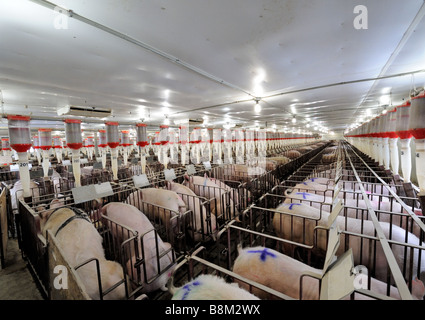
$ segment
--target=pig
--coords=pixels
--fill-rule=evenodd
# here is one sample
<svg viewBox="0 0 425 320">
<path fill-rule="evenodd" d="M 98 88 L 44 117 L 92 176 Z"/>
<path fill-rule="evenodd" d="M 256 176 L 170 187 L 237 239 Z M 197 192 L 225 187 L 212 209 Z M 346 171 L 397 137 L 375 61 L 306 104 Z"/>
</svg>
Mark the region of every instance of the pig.
<svg viewBox="0 0 425 320">
<path fill-rule="evenodd" d="M 291 159 L 295 159 L 301 156 L 301 153 L 299 151 L 295 150 L 289 150 L 284 153 L 287 158 Z"/>
<path fill-rule="evenodd" d="M 135 250 L 128 250 L 134 255 L 126 262 L 127 272 L 134 282 L 140 282 L 136 285 L 142 285 L 141 293 L 148 293 L 160 289 L 164 291 L 168 290 L 166 286 L 168 280 L 175 265 L 171 244 L 167 242 L 163 242 L 159 235 L 156 235 L 156 239 L 153 225 L 145 215 L 133 205 L 117 202 L 111 202 L 101 207 L 101 213 L 120 225 L 128 227 L 138 232 L 138 237 L 137 241 L 139 248 L 139 254 L 140 258 L 144 258 L 144 263 L 146 270 L 147 279 L 144 278 L 143 265 L 140 266 L 140 274 L 141 280 L 138 280 L 136 276 L 138 272 L 134 266 L 137 258 L 134 256 Z M 128 239 L 122 237 L 124 233 L 122 235 L 115 227 L 110 230 L 114 237 L 118 238 L 119 244 Z M 160 272 L 157 267 L 157 255 L 156 246 L 158 246 L 159 255 L 166 254 L 160 258 Z M 142 241 L 143 247 L 144 257 L 142 254 Z"/>
<path fill-rule="evenodd" d="M 172 240 L 175 234 L 179 233 L 178 226 L 178 220 L 182 214 L 184 214 L 187 210 L 186 205 L 180 196 L 176 192 L 169 190 L 157 188 L 144 188 L 134 192 L 128 196 L 125 202 L 134 206 L 144 213 L 152 220 L 157 221 L 159 218 L 166 229 L 168 240 Z"/>
<path fill-rule="evenodd" d="M 266 162 L 266 170 L 269 171 L 275 170 L 278 166 L 278 165 L 277 161 L 267 159 Z"/>
<path fill-rule="evenodd" d="M 202 274 L 197 277 L 180 288 L 170 287 L 170 293 L 173 295 L 171 300 L 260 300 L 259 298 L 248 291 L 239 287 L 237 283 L 228 283 L 222 278 L 214 275 L 206 274 Z"/>
<path fill-rule="evenodd" d="M 199 196 L 204 197 L 210 200 L 210 205 L 211 213 L 215 214 L 217 218 L 218 217 L 225 216 L 225 218 L 229 220 L 237 216 L 239 213 L 233 201 L 230 196 L 230 192 L 228 190 L 221 187 L 210 178 L 204 175 L 204 177 L 198 176 L 191 176 L 185 175 L 184 178 L 185 178 L 184 185 L 188 187 L 193 191 Z M 229 209 L 230 217 L 227 211 L 227 203 L 230 207 Z"/>
<path fill-rule="evenodd" d="M 314 268 L 288 256 L 266 247 L 259 246 L 240 249 L 233 266 L 233 272 L 239 275 L 280 292 L 295 299 L 300 299 L 300 276 L 307 273 L 312 273 L 321 276 L 323 272 L 321 269 Z M 302 300 L 318 300 L 320 295 L 319 288 L 319 280 L 311 277 L 303 277 L 302 288 Z M 387 284 L 372 277 L 370 290 L 376 293 L 386 295 Z M 425 291 L 422 281 L 414 280 L 413 298 L 418 300 L 423 298 Z M 253 288 L 252 293 L 262 299 L 272 299 L 272 296 L 260 289 Z M 390 296 L 396 299 L 400 299 L 397 288 L 390 286 Z M 363 295 L 356 294 L 354 299 L 371 299 Z M 246 284 L 241 283 L 240 286 L 246 288 Z M 343 299 L 351 299 L 348 296 Z"/>
<path fill-rule="evenodd" d="M 276 233 L 280 238 L 290 240 L 295 242 L 313 245 L 313 241 L 315 236 L 314 229 L 317 226 L 328 226 L 328 221 L 329 213 L 310 206 L 304 203 L 283 203 L 275 209 L 289 214 L 274 213 L 273 222 L 273 227 Z M 365 238 L 354 236 L 349 236 L 349 246 L 353 251 L 354 264 L 372 265 L 373 255 L 374 251 L 370 252 L 369 248 L 374 242 Z M 375 237 L 375 228 L 372 221 L 352 218 L 346 218 L 342 216 L 336 216 L 336 223 L 340 230 Z M 406 231 L 398 226 L 390 224 L 386 222 L 379 222 L 386 238 L 403 243 L 408 243 L 414 245 L 419 245 L 421 241 L 414 235 L 408 232 L 406 237 Z M 386 258 L 381 246 L 377 244 L 376 251 L 376 278 L 380 280 L 386 280 L 387 263 Z M 396 245 L 392 245 L 392 251 L 401 270 L 403 270 L 403 264 L 405 263 L 404 246 Z M 327 233 L 322 230 L 317 230 L 316 246 L 320 249 L 326 252 L 327 248 Z M 418 269 L 419 251 L 414 249 L 413 266 L 413 274 L 417 274 Z M 422 274 L 425 270 L 425 257 L 422 253 L 420 261 L 421 263 L 421 280 L 425 280 L 425 275 Z M 340 255 L 344 252 L 345 246 L 341 244 L 336 254 Z M 406 262 L 410 261 L 410 249 L 407 252 Z M 284 245 L 285 250 L 290 250 L 290 246 Z M 295 215 L 308 218 L 291 217 L 291 215 Z"/>
<path fill-rule="evenodd" d="M 274 157 L 268 157 L 267 160 L 271 160 L 277 162 L 278 165 L 283 165 L 288 163 L 292 160 L 287 157 L 283 156 L 276 156 Z"/>
<path fill-rule="evenodd" d="M 40 219 L 40 226 L 43 237 L 47 237 L 47 230 L 50 230 L 56 238 L 65 258 L 72 267 L 75 267 L 89 259 L 95 258 L 99 261 L 102 290 L 104 292 L 109 288 L 121 282 L 123 282 L 102 298 L 106 300 L 126 299 L 126 293 L 124 281 L 123 268 L 119 263 L 112 261 L 106 259 L 102 243 L 102 238 L 89 219 L 79 218 L 74 219 L 64 226 L 65 221 L 77 214 L 72 209 L 65 207 L 61 207 L 62 203 L 56 199 L 50 204 L 50 209 L 39 213 Z M 84 286 L 86 292 L 91 299 L 100 299 L 97 270 L 93 261 L 77 269 L 76 272 L 79 276 Z"/>
<path fill-rule="evenodd" d="M 297 152 L 298 151 L 303 154 L 308 152 L 312 150 L 313 150 L 313 148 L 308 146 L 304 146 L 304 147 L 297 148 Z"/>
<path fill-rule="evenodd" d="M 334 184 L 335 184 L 333 179 L 326 178 L 320 177 L 312 177 L 310 178 L 305 180 L 304 182 L 309 183 L 314 183 L 326 185 L 330 186 L 334 186 Z"/>
<path fill-rule="evenodd" d="M 216 217 L 212 214 L 208 217 L 208 213 L 206 208 L 201 202 L 200 198 L 188 187 L 184 185 L 170 181 L 167 181 L 167 189 L 175 192 L 182 198 L 186 205 L 189 210 L 191 210 L 194 216 L 194 222 L 192 218 L 189 225 L 195 233 L 194 236 L 194 241 L 200 241 L 202 238 L 202 229 L 205 235 L 211 234 L 215 240 L 216 227 L 217 225 L 216 221 Z M 210 223 L 211 227 L 208 227 Z"/>
<path fill-rule="evenodd" d="M 293 188 L 300 188 L 324 192 L 327 191 L 332 192 L 328 190 L 334 188 L 335 184 L 334 180 L 323 178 L 311 178 L 299 184 L 301 185 Z M 380 185 L 368 183 L 362 183 L 364 189 L 367 194 L 379 195 L 383 195 L 387 196 L 391 194 L 387 189 L 387 188 Z M 352 181 L 342 181 L 338 184 L 342 187 L 341 191 L 345 192 L 353 198 L 355 196 L 354 193 L 360 193 L 360 188 L 359 184 Z M 383 197 L 384 201 L 388 198 Z M 354 190 L 352 189 L 354 185 Z"/>
<path fill-rule="evenodd" d="M 412 218 L 407 219 L 403 216 L 395 213 L 400 213 L 407 214 L 407 211 L 402 208 L 401 204 L 395 201 L 389 202 L 388 198 L 384 197 L 380 198 L 384 201 L 379 201 L 380 197 L 375 197 L 374 200 L 370 200 L 370 202 L 374 211 L 378 211 L 376 214 L 379 220 L 383 222 L 387 222 L 399 226 L 408 231 L 412 230 L 412 232 L 416 237 L 420 237 L 421 227 L 414 221 L 412 229 Z M 332 200 L 330 196 L 332 193 L 332 189 L 321 193 L 317 190 L 314 190 L 315 194 L 306 192 L 301 189 L 317 188 L 318 189 L 323 188 L 318 185 L 314 185 L 306 183 L 296 185 L 293 189 L 294 191 L 290 193 L 290 189 L 285 191 L 285 195 L 289 197 L 284 201 L 288 203 L 293 202 L 299 202 L 294 199 L 298 199 L 315 207 L 320 209 L 320 203 L 321 201 L 323 210 L 330 211 Z M 356 195 L 353 199 L 353 193 L 345 193 L 341 191 L 337 197 L 342 199 L 343 203 L 346 207 L 342 214 L 349 216 L 348 217 L 362 219 L 362 215 L 364 219 L 372 220 L 370 216 L 367 212 L 367 206 L 365 201 L 361 199 L 361 194 Z M 418 215 L 420 215 L 420 210 L 418 209 L 413 212 Z M 393 214 L 383 213 L 384 212 L 393 212 Z M 358 201 L 355 199 L 359 197 Z M 316 201 L 310 203 L 309 201 Z M 361 208 L 360 210 L 354 208 Z"/>
<path fill-rule="evenodd" d="M 230 193 L 230 197 L 234 204 L 238 205 L 238 208 L 240 208 L 244 209 L 251 203 L 252 199 L 252 195 L 250 191 L 245 188 L 233 188 L 227 185 L 227 184 L 220 180 L 215 178 L 210 178 L 211 182 L 212 181 L 222 188 L 228 190 Z"/>
<path fill-rule="evenodd" d="M 259 166 L 249 166 L 242 164 L 233 164 L 229 165 L 226 165 L 226 166 L 222 168 L 223 174 L 223 176 L 228 180 L 241 181 L 246 181 L 250 179 L 254 176 L 263 175 L 261 174 L 267 173 L 265 169 Z"/>
<path fill-rule="evenodd" d="M 322 163 L 328 163 L 326 164 L 332 163 L 337 161 L 337 154 L 333 153 L 329 153 L 331 154 L 323 154 L 322 157 Z"/>
</svg>

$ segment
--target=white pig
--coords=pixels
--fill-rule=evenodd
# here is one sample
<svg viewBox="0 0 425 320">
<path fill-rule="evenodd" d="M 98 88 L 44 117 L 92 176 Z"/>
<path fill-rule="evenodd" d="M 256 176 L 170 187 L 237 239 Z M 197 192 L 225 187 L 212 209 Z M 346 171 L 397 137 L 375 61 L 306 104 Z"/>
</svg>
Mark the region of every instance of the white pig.
<svg viewBox="0 0 425 320">
<path fill-rule="evenodd" d="M 302 274 L 309 273 L 322 274 L 322 270 L 311 267 L 295 259 L 271 249 L 259 246 L 259 247 L 246 248 L 239 250 L 239 254 L 233 265 L 233 272 L 234 272 L 246 278 L 266 286 L 296 299 L 300 299 L 300 278 Z M 302 297 L 303 300 L 319 300 L 319 280 L 309 277 L 304 277 L 302 285 L 303 286 Z M 386 295 L 387 284 L 371 277 L 371 285 L 370 290 L 374 292 Z M 415 299 L 422 299 L 424 292 L 423 282 L 413 281 L 414 288 L 413 293 Z M 253 288 L 253 293 L 261 299 L 271 299 L 272 297 L 262 290 Z M 397 288 L 391 286 L 390 296 L 397 299 L 400 299 Z M 355 299 L 368 299 L 367 297 L 355 294 Z M 241 283 L 240 286 L 245 288 L 246 284 Z M 344 299 L 349 299 L 349 296 Z"/>
<path fill-rule="evenodd" d="M 322 178 L 311 178 L 296 185 L 294 188 L 298 188 L 302 189 L 318 191 L 322 192 L 326 192 L 326 195 L 331 196 L 334 185 L 334 180 L 328 180 L 327 183 L 320 183 L 320 181 L 324 182 L 328 179 Z M 340 197 L 342 198 L 345 192 L 347 193 L 347 197 L 355 198 L 354 197 L 358 196 L 355 194 L 360 193 L 360 188 L 358 183 L 354 183 L 350 181 L 340 182 L 341 189 L 341 193 Z M 379 195 L 383 195 L 387 196 L 391 194 L 389 192 L 386 187 L 380 188 L 377 184 L 364 183 L 363 186 L 367 194 Z M 355 190 L 352 189 L 353 184 L 355 185 Z M 386 197 L 382 197 L 385 202 Z M 317 179 L 323 179 L 318 181 Z"/>
<path fill-rule="evenodd" d="M 145 214 L 152 220 L 157 221 L 160 219 L 167 230 L 168 240 L 173 239 L 174 235 L 178 230 L 176 229 L 178 221 L 176 217 L 184 214 L 187 210 L 186 205 L 180 196 L 176 192 L 169 190 L 158 188 L 145 188 L 134 192 L 128 196 L 126 203 L 133 205 Z M 149 206 L 145 203 L 151 204 Z"/>
<path fill-rule="evenodd" d="M 143 241 L 144 263 L 146 270 L 147 281 L 144 277 L 143 266 L 140 264 L 140 274 L 141 280 L 137 280 L 137 271 L 134 265 L 136 260 L 134 254 L 127 263 L 127 273 L 131 276 L 132 280 L 141 282 L 144 288 L 139 292 L 146 293 L 160 289 L 166 291 L 166 285 L 168 280 L 175 265 L 173 258 L 173 252 L 168 250 L 172 247 L 168 242 L 163 242 L 159 236 L 155 237 L 154 227 L 146 216 L 134 206 L 128 204 L 117 202 L 111 202 L 101 208 L 101 213 L 120 225 L 128 227 L 138 232 L 139 255 L 142 257 L 142 243 Z M 121 243 L 126 240 L 120 232 L 115 228 L 111 228 L 112 234 L 119 239 L 117 240 Z M 157 266 L 156 242 L 158 246 L 158 252 L 161 255 L 168 251 L 164 256 L 160 258 L 160 276 Z M 152 281 L 152 280 L 159 275 L 159 277 Z M 136 251 L 131 250 L 132 254 Z"/>
<path fill-rule="evenodd" d="M 210 229 L 214 239 L 216 239 L 214 235 L 216 230 L 216 218 L 212 213 L 210 216 L 210 220 L 211 228 L 209 228 L 208 223 L 208 216 L 206 207 L 202 203 L 198 196 L 188 187 L 184 185 L 170 181 L 167 181 L 167 188 L 177 193 L 183 200 L 186 204 L 189 210 L 193 211 L 194 219 L 196 220 L 191 219 L 190 226 L 195 233 L 194 241 L 200 241 L 202 238 L 202 227 L 205 235 L 208 235 Z"/>
<path fill-rule="evenodd" d="M 375 197 L 374 200 L 370 200 L 370 202 L 374 211 L 385 211 L 383 212 L 376 212 L 379 221 L 391 223 L 395 225 L 400 226 L 406 230 L 412 230 L 412 232 L 416 237 L 420 237 L 421 228 L 415 221 L 413 224 L 413 229 L 409 229 L 412 227 L 412 218 L 407 219 L 403 216 L 395 213 L 407 213 L 398 202 L 395 201 L 389 202 L 387 198 L 383 197 L 383 201 L 379 201 L 379 198 Z M 301 187 L 309 187 L 303 184 L 299 184 L 294 187 L 292 192 L 286 189 L 285 194 L 288 198 L 284 201 L 287 203 L 294 202 L 302 202 L 310 205 L 316 208 L 324 210 L 330 212 L 331 208 L 332 198 L 328 196 L 330 193 L 321 193 L 317 191 L 314 193 L 304 192 Z M 353 194 L 347 192 L 345 199 L 341 200 L 346 208 L 340 213 L 348 217 L 362 219 L 360 218 L 371 220 L 371 218 L 366 209 L 368 208 L 365 201 L 361 199 L 361 195 L 358 195 L 359 200 L 351 198 Z M 414 210 L 415 214 L 420 215 L 420 210 Z M 344 197 L 344 193 L 340 192 L 339 198 Z M 394 214 L 383 213 L 385 212 L 391 212 Z"/>
<path fill-rule="evenodd" d="M 210 202 L 210 208 L 212 213 L 219 217 L 227 213 L 227 202 L 230 207 L 230 217 L 225 217 L 231 219 L 238 215 L 239 213 L 233 201 L 230 197 L 230 194 L 228 190 L 222 188 L 210 178 L 206 176 L 203 177 L 199 176 L 189 176 L 185 175 L 185 180 L 184 185 L 188 187 L 193 191 L 199 196 L 207 198 Z"/>
<path fill-rule="evenodd" d="M 250 204 L 252 200 L 252 195 L 250 191 L 244 188 L 239 189 L 244 195 L 244 199 L 240 198 L 239 190 L 235 188 L 233 188 L 227 185 L 227 184 L 220 180 L 215 178 L 208 178 L 222 188 L 228 190 L 230 193 L 230 197 L 236 205 L 240 205 L 244 206 L 241 208 L 245 208 L 248 204 Z M 239 202 L 244 202 L 242 203 Z"/>
<path fill-rule="evenodd" d="M 285 214 L 275 213 L 273 220 L 273 226 L 276 233 L 279 237 L 300 243 L 313 244 L 314 235 L 314 229 L 317 225 L 326 227 L 328 224 L 329 213 L 310 206 L 304 203 L 283 203 L 275 209 L 290 214 Z M 346 218 L 342 216 L 336 216 L 336 222 L 340 230 L 361 234 L 373 237 L 375 236 L 375 228 L 372 221 L 352 218 Z M 372 264 L 373 254 L 369 249 L 373 242 L 365 238 L 354 236 L 349 236 L 349 246 L 353 251 L 354 263 L 367 265 Z M 406 238 L 406 231 L 400 227 L 384 222 L 379 222 L 386 238 L 390 240 L 390 229 L 391 231 L 391 239 L 398 242 L 417 245 L 421 242 L 415 235 L 408 233 Z M 376 245 L 376 279 L 385 280 L 388 266 L 385 255 L 380 245 Z M 401 270 L 405 261 L 404 246 L 396 245 L 392 245 L 392 251 Z M 318 248 L 325 251 L 327 250 L 327 233 L 322 230 L 318 230 L 316 241 Z M 413 267 L 413 274 L 417 274 L 419 254 L 418 249 L 414 250 Z M 421 273 L 425 271 L 425 256 L 422 252 L 421 259 Z M 345 247 L 342 242 L 336 254 L 340 255 L 345 251 Z M 410 261 L 410 251 L 408 248 L 406 262 Z M 298 217 L 293 217 L 291 220 L 291 214 L 298 215 L 309 219 L 305 219 Z M 425 280 L 424 274 L 420 280 Z M 285 245 L 287 251 L 289 247 Z"/>
<path fill-rule="evenodd" d="M 278 165 L 283 165 L 289 163 L 291 161 L 288 157 L 282 156 L 277 156 L 275 157 L 267 157 L 267 161 L 268 160 L 276 161 Z"/>
<path fill-rule="evenodd" d="M 239 287 L 236 283 L 226 283 L 223 278 L 208 274 L 202 274 L 197 277 L 180 288 L 170 287 L 170 293 L 173 294 L 172 300 L 258 300 L 260 299 L 248 291 Z"/>
<path fill-rule="evenodd" d="M 106 260 L 104 250 L 102 244 L 102 238 L 91 222 L 84 219 L 77 218 L 73 220 L 60 229 L 64 222 L 76 215 L 74 211 L 67 207 L 59 208 L 60 201 L 52 201 L 51 210 L 40 212 L 40 224 L 42 233 L 46 238 L 47 230 L 50 230 L 55 235 L 59 246 L 68 262 L 73 268 L 89 259 L 95 258 L 98 259 L 100 267 L 102 290 L 104 291 L 120 282 L 124 280 L 123 270 L 120 264 L 114 261 Z M 93 299 L 100 299 L 97 271 L 94 261 L 77 269 L 76 271 L 82 282 L 88 295 Z M 126 295 L 124 282 L 102 298 L 109 300 L 125 299 Z"/>
<path fill-rule="evenodd" d="M 301 156 L 301 153 L 299 151 L 295 150 L 289 150 L 284 153 L 284 155 L 290 159 L 295 159 Z"/>
<path fill-rule="evenodd" d="M 334 180 L 332 179 L 320 177 L 312 177 L 310 178 L 305 180 L 305 182 L 309 183 L 310 182 L 332 186 L 334 185 Z"/>
</svg>

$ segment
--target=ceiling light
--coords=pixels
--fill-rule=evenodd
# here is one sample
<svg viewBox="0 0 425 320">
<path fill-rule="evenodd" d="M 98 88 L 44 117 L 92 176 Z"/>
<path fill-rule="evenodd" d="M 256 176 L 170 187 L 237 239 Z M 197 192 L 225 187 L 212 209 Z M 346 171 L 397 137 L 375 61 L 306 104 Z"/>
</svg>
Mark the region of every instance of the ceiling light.
<svg viewBox="0 0 425 320">
<path fill-rule="evenodd" d="M 258 99 L 254 100 L 256 101 L 256 103 L 254 107 L 255 114 L 256 113 L 260 113 L 262 109 L 261 104 L 260 106 L 259 101 Z"/>
<path fill-rule="evenodd" d="M 384 95 L 380 97 L 380 104 L 384 106 L 385 105 L 389 105 L 390 101 L 390 99 L 389 95 Z"/>
<path fill-rule="evenodd" d="M 165 125 L 169 125 L 170 124 L 170 120 L 168 119 L 168 115 L 165 115 L 164 123 Z"/>
<path fill-rule="evenodd" d="M 296 123 L 296 119 L 295 114 L 292 119 L 292 123 L 296 124 L 294 123 Z"/>
</svg>

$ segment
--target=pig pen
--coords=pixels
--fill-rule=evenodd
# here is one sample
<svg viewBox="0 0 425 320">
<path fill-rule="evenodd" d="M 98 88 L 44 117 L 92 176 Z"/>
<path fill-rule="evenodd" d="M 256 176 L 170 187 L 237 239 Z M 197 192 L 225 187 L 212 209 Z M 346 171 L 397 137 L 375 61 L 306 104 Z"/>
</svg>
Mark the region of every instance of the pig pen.
<svg viewBox="0 0 425 320">
<path fill-rule="evenodd" d="M 96 226 L 103 227 L 108 223 L 97 219 L 99 206 L 91 201 L 86 203 L 74 204 L 71 191 L 72 185 L 59 189 L 62 194 L 47 194 L 41 199 L 27 203 L 20 203 L 20 211 L 26 212 L 22 216 L 26 230 L 25 247 L 22 253 L 27 256 L 36 271 L 36 275 L 45 286 L 47 294 L 49 296 L 49 289 L 48 274 L 46 256 L 46 241 L 40 241 L 39 232 L 38 210 L 43 210 L 43 205 L 47 204 L 54 198 L 62 198 L 67 206 L 77 206 L 89 214 Z M 202 244 L 208 246 L 210 261 L 220 261 L 226 254 L 226 250 L 212 240 L 212 227 L 202 231 L 202 241 L 190 242 L 192 231 L 185 228 L 186 224 L 182 222 L 179 226 L 179 232 L 173 240 L 171 240 L 178 261 L 185 254 L 192 252 Z M 239 199 L 232 204 L 239 212 L 243 212 L 253 203 L 243 182 L 239 181 L 227 180 L 226 184 L 232 187 L 232 191 L 225 191 L 221 200 L 225 213 L 218 221 L 216 231 L 222 230 L 233 218 L 228 213 L 231 207 L 230 200 L 232 196 Z M 138 190 L 132 185 L 133 179 L 126 177 L 117 183 L 111 183 L 115 194 L 101 199 L 102 204 L 115 201 L 125 202 L 131 192 Z M 280 181 L 275 179 L 277 172 L 267 172 L 262 180 L 269 183 L 267 189 L 261 189 L 265 192 Z M 156 172 L 152 180 L 157 187 L 165 187 L 165 179 L 162 172 Z M 287 175 L 300 161 L 305 161 L 309 158 L 304 156 L 304 160 L 294 161 L 282 166 Z M 209 199 L 198 197 L 207 208 L 217 206 L 215 197 Z M 213 167 L 212 171 L 207 171 L 200 166 L 196 166 L 196 175 L 202 175 L 206 173 L 211 177 L 214 169 L 218 170 L 219 166 Z M 175 180 L 183 182 L 184 176 L 180 168 L 175 168 L 176 176 Z M 156 221 L 155 229 L 163 233 L 165 238 L 164 227 L 160 221 Z M 102 230 L 105 240 L 105 246 L 113 241 L 108 235 L 108 231 Z M 157 293 L 149 298 L 158 299 L 163 298 L 163 293 Z M 128 293 L 129 298 L 135 297 L 138 293 L 138 290 Z M 193 220 L 191 213 L 187 213 L 185 220 Z M 119 257 L 119 253 L 107 253 L 112 257 Z M 36 252 L 32 256 L 30 251 Z M 114 244 L 111 248 L 117 248 Z M 208 208 L 207 212 L 211 213 Z"/>
<path fill-rule="evenodd" d="M 131 234 L 131 228 L 117 224 L 107 218 L 101 216 L 100 208 L 110 202 L 125 202 L 137 189 L 112 183 L 113 195 L 91 201 L 75 204 L 71 191 L 66 191 L 59 195 L 53 194 L 40 201 L 29 202 L 19 201 L 19 223 L 21 231 L 21 250 L 36 278 L 46 298 L 63 297 L 57 294 L 51 283 L 52 271 L 49 267 L 50 244 L 41 233 L 40 224 L 40 214 L 47 209 L 52 199 L 63 201 L 63 207 L 78 208 L 87 213 L 90 219 L 102 237 L 106 257 L 121 264 L 124 270 L 127 270 L 126 259 L 133 254 L 138 258 L 133 262 L 136 269 L 141 270 L 146 268 L 143 256 L 143 250 L 137 247 L 137 237 L 141 238 L 143 244 L 143 235 Z M 164 223 L 155 216 L 155 212 L 168 210 L 137 199 L 140 205 L 148 206 L 153 215 L 149 217 L 157 233 L 165 240 L 173 244 L 173 257 L 175 251 L 177 256 L 186 251 L 186 225 L 183 221 L 191 219 L 191 211 L 187 211 L 182 215 L 172 217 L 176 222 L 178 232 L 170 239 Z M 140 274 L 126 273 L 126 297 L 130 299 L 137 298 L 145 285 L 140 280 Z M 85 296 L 78 284 L 82 280 L 78 280 L 78 276 L 75 271 L 79 266 L 68 266 L 70 272 L 76 275 L 77 280 L 73 284 L 76 288 L 77 296 L 73 298 L 80 298 Z M 126 242 L 111 236 L 111 228 L 120 229 L 122 234 L 128 233 Z M 148 281 L 152 281 L 169 269 L 159 270 L 159 274 Z M 55 251 L 56 257 L 61 251 Z M 105 296 L 109 292 L 104 292 Z M 60 260 L 64 260 L 63 256 Z"/>
<path fill-rule="evenodd" d="M 379 273 L 386 284 L 386 294 L 380 298 L 388 297 L 392 286 L 396 286 L 402 294 L 402 299 L 410 299 L 415 277 L 420 278 L 424 265 L 423 259 L 423 216 L 414 214 L 421 206 L 416 198 L 397 195 L 403 189 L 387 172 L 371 167 L 361 167 L 362 160 L 355 160 L 346 145 L 341 145 L 338 163 L 324 166 L 322 161 L 314 158 L 269 193 L 264 195 L 252 205 L 239 217 L 240 221 L 233 221 L 226 225 L 228 236 L 228 246 L 224 245 L 218 257 L 223 259 L 218 263 L 229 270 L 236 255 L 236 241 L 229 229 L 241 230 L 245 229 L 255 235 L 250 235 L 248 243 L 255 245 L 254 238 L 266 235 L 272 238 L 263 244 L 276 248 L 276 238 L 271 221 L 276 212 L 275 208 L 285 200 L 284 191 L 289 190 L 293 192 L 309 192 L 336 200 L 339 205 L 344 204 L 338 212 L 341 225 L 347 225 L 348 221 L 347 211 L 351 209 L 355 211 L 356 217 L 360 222 L 359 231 L 355 232 L 344 230 L 341 234 L 341 247 L 344 252 L 357 243 L 361 243 L 356 260 L 360 264 L 365 264 L 368 269 L 368 281 Z M 317 241 L 306 243 L 305 230 L 302 230 L 300 242 L 295 242 L 291 236 L 287 239 L 292 250 L 284 252 L 308 264 L 319 266 L 323 263 L 324 253 L 323 248 L 316 248 Z M 289 217 L 291 226 L 300 225 L 304 229 L 312 224 L 315 234 L 312 239 L 318 239 L 320 231 L 326 233 L 326 229 L 319 225 L 321 215 L 335 208 L 333 201 L 293 200 L 289 203 L 305 203 L 311 206 L 316 203 L 319 208 L 320 217 L 309 221 L 306 217 L 295 215 L 289 211 L 282 213 Z M 373 234 L 366 234 L 362 232 L 367 221 L 376 222 L 370 219 L 371 215 L 376 215 L 376 221 L 386 221 L 395 227 L 389 227 L 388 236 L 383 235 L 380 227 L 374 225 Z M 304 189 L 300 182 L 316 177 L 331 179 L 323 191 Z M 377 203 L 376 208 L 359 206 L 359 202 L 366 198 Z M 384 247 L 384 261 L 379 263 L 377 253 L 380 247 Z M 417 240 L 408 242 L 408 233 L 416 232 Z M 399 236 L 395 237 L 396 227 L 405 226 Z M 390 248 L 403 254 L 397 256 L 397 263 Z M 368 264 L 364 258 L 369 255 Z M 382 270 L 377 270 L 379 265 Z M 290 234 L 294 232 L 292 228 Z"/>
<path fill-rule="evenodd" d="M 391 256 L 391 250 L 387 249 L 385 253 L 388 260 L 384 277 L 388 286 L 398 280 L 402 287 L 404 280 L 411 291 L 413 278 L 420 277 L 424 262 L 422 260 L 424 247 L 422 246 L 423 234 L 423 217 L 415 214 L 419 208 L 417 199 L 409 197 L 398 196 L 397 192 L 402 191 L 402 186 L 396 184 L 386 172 L 380 172 L 381 176 L 370 167 L 365 165 L 358 159 L 354 161 L 352 153 L 348 146 L 344 146 L 345 166 L 341 165 L 341 171 L 331 170 L 317 172 L 307 176 L 308 178 L 315 177 L 331 178 L 329 185 L 325 186 L 325 191 L 312 190 L 301 182 L 305 180 L 306 174 L 298 174 L 277 188 L 275 193 L 282 196 L 286 190 L 297 193 L 302 193 L 306 192 L 321 195 L 324 199 L 325 195 L 329 197 L 335 196 L 333 188 L 337 178 L 338 186 L 335 191 L 344 190 L 339 197 L 345 204 L 341 214 L 345 221 L 345 229 L 347 229 L 348 210 L 355 211 L 355 218 L 361 221 L 360 231 L 356 232 L 342 231 L 343 247 L 347 249 L 358 241 L 368 243 L 368 252 L 372 257 L 367 266 L 370 272 L 369 277 L 376 274 L 377 259 L 376 254 L 378 248 L 387 242 L 389 247 L 398 252 L 402 252 L 401 256 L 396 257 L 403 262 L 395 264 Z M 376 216 L 376 221 L 386 221 L 392 226 L 405 226 L 398 238 L 398 241 L 394 240 L 396 227 L 390 227 L 386 238 L 379 233 L 379 226 L 376 226 L 377 233 L 362 234 L 364 221 L 372 220 L 371 215 Z M 375 207 L 360 207 L 358 202 L 367 199 L 375 202 Z M 332 202 L 323 200 L 316 203 L 321 215 L 324 210 L 324 205 L 329 206 Z M 291 203 L 306 203 L 311 206 L 316 202 L 308 199 L 295 200 L 291 199 Z M 299 219 L 302 226 L 306 225 L 305 218 L 291 215 L 291 226 L 294 220 Z M 363 263 L 362 258 L 365 253 L 362 245 L 360 245 L 359 262 Z M 409 231 L 417 236 L 414 241 L 407 242 Z M 417 271 L 413 273 L 413 266 L 416 266 Z"/>
</svg>

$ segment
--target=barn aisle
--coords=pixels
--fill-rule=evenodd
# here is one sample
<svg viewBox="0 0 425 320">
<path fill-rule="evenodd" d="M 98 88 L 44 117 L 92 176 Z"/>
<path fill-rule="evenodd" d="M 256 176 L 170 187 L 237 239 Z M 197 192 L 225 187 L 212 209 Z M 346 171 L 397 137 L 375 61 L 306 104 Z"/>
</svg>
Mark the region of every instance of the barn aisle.
<svg viewBox="0 0 425 320">
<path fill-rule="evenodd" d="M 15 239 L 9 239 L 8 244 L 8 248 L 6 258 L 6 266 L 4 269 L 0 269 L 0 300 L 44 300 L 28 268 L 26 263 L 22 258 L 18 245 L 18 241 Z"/>
</svg>

